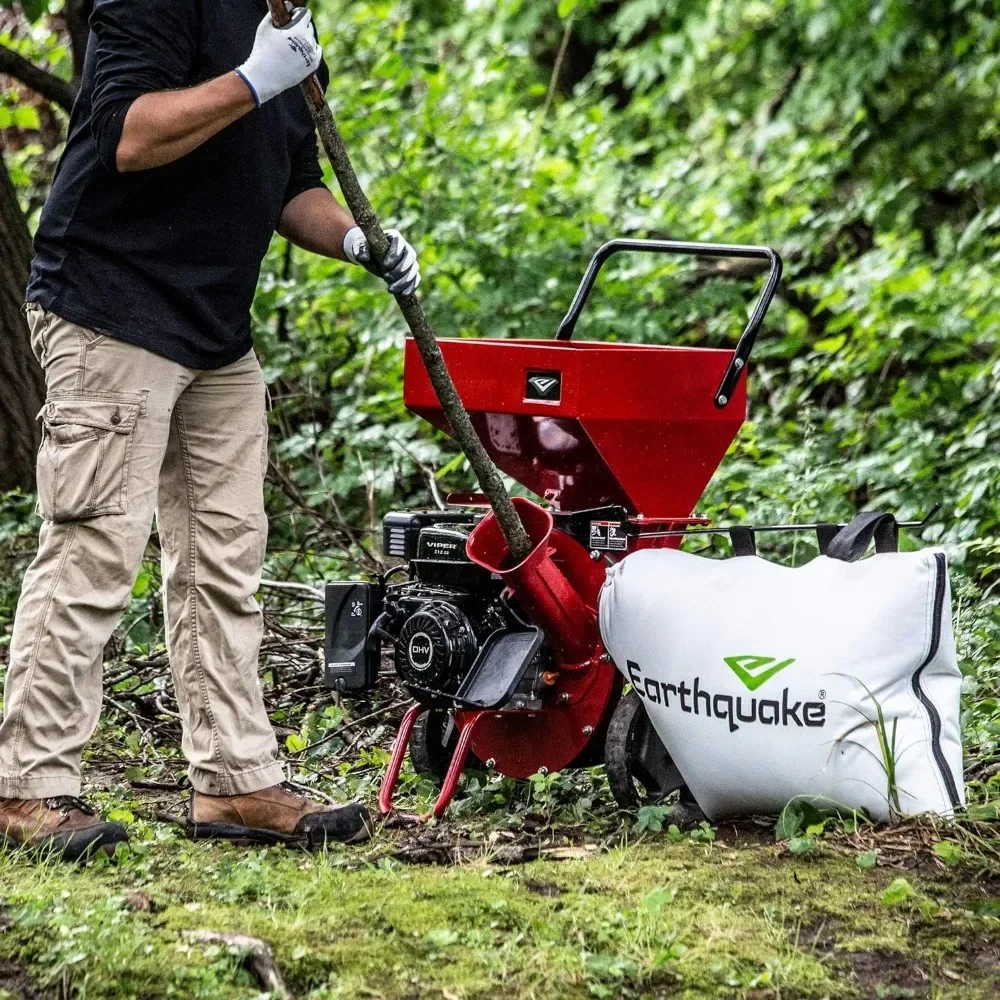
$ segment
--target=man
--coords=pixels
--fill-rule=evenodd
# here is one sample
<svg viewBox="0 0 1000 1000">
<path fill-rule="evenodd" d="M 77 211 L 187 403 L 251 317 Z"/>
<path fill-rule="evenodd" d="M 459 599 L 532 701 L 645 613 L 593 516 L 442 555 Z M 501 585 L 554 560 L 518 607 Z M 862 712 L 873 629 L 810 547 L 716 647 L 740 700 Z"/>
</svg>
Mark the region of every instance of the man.
<svg viewBox="0 0 1000 1000">
<path fill-rule="evenodd" d="M 367 266 L 371 262 L 361 230 L 322 184 L 313 124 L 297 84 L 323 65 L 310 14 L 300 9 L 285 29 L 274 28 L 263 0 L 97 0 L 79 98 L 72 114 L 67 145 L 40 223 L 26 304 L 34 352 L 46 371 L 47 394 L 38 464 L 39 509 L 43 519 L 38 553 L 24 580 L 11 645 L 0 738 L 0 840 L 50 848 L 71 859 L 125 840 L 122 827 L 101 821 L 80 799 L 80 753 L 98 724 L 103 650 L 128 602 L 156 511 L 162 553 L 167 641 L 192 783 L 189 835 L 268 843 L 364 839 L 371 825 L 363 806 L 327 809 L 288 790 L 256 674 L 262 622 L 256 601 L 268 529 L 262 496 L 267 457 L 265 386 L 251 344 L 249 312 L 264 254 L 275 229 L 301 248 Z M 392 291 L 414 291 L 420 280 L 415 251 L 395 232 L 383 274 Z"/>
</svg>

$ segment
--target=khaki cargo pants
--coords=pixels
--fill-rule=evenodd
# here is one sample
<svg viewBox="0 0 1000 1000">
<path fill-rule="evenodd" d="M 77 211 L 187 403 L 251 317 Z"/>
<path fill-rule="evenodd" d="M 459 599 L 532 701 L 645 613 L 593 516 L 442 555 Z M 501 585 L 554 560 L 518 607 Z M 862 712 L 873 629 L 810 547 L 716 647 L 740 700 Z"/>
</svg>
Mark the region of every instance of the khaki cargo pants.
<svg viewBox="0 0 1000 1000">
<path fill-rule="evenodd" d="M 284 780 L 256 671 L 263 619 L 256 600 L 268 531 L 262 496 L 267 444 L 264 380 L 253 352 L 228 367 L 212 371 L 193 370 L 140 348 L 88 331 L 30 304 L 27 308 L 34 352 L 46 372 L 47 402 L 41 414 L 43 438 L 38 458 L 39 509 L 43 519 L 38 553 L 25 578 L 14 624 L 0 733 L 0 798 L 41 798 L 79 794 L 81 752 L 97 726 L 101 706 L 103 650 L 129 601 L 156 512 L 161 547 L 168 650 L 183 726 L 183 746 L 193 787 L 209 794 L 246 794 Z"/>
</svg>

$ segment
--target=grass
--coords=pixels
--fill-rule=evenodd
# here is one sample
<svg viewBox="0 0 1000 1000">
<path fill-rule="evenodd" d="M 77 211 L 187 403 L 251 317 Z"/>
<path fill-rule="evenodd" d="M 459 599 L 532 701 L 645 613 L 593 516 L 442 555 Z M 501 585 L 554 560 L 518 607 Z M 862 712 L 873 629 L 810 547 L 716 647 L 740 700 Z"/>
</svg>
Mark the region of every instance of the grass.
<svg viewBox="0 0 1000 1000">
<path fill-rule="evenodd" d="M 992 1000 L 1000 995 L 1000 685 L 1000 613 L 970 599 L 958 636 L 967 673 L 964 722 L 971 821 L 950 827 L 908 822 L 887 829 L 836 821 L 799 805 L 784 810 L 779 845 L 769 825 L 727 825 L 683 835 L 670 826 L 666 808 L 650 805 L 633 817 L 616 813 L 600 769 L 537 776 L 524 784 L 472 775 L 442 824 L 381 830 L 371 845 L 314 856 L 190 843 L 155 815 L 180 810 L 173 786 L 185 773 L 176 735 L 151 732 L 117 709 L 108 712 L 86 757 L 91 796 L 107 815 L 129 824 L 132 846 L 115 860 L 79 868 L 0 853 L 0 1000 L 167 998 L 259 998 L 261 988 L 238 954 L 188 939 L 188 931 L 242 932 L 267 941 L 296 1000 L 374 998 L 378 1000 L 653 1000 Z M 336 797 L 373 799 L 396 718 L 390 689 L 371 702 L 331 705 L 319 691 L 305 705 L 271 711 L 282 730 L 295 779 Z M 435 790 L 407 769 L 400 785 L 400 804 L 413 811 L 426 809 Z M 571 860 L 514 863 L 544 847 L 568 846 Z"/>
<path fill-rule="evenodd" d="M 0 988 L 5 968 L 28 972 L 42 994 L 93 998 L 158 997 L 252 998 L 261 995 L 256 981 L 224 947 L 191 944 L 185 930 L 239 931 L 269 941 L 291 990 L 300 998 L 539 998 L 799 998 L 922 997 L 982 1000 L 1000 995 L 1000 927 L 984 884 L 968 866 L 922 863 L 899 887 L 900 871 L 860 867 L 855 853 L 832 844 L 804 858 L 732 828 L 721 828 L 714 843 L 663 834 L 630 841 L 622 832 L 590 857 L 507 866 L 491 863 L 490 854 L 459 866 L 405 866 L 390 858 L 407 832 L 387 831 L 365 849 L 334 849 L 317 857 L 278 849 L 250 850 L 188 842 L 170 825 L 137 820 L 131 824 L 133 846 L 114 862 L 99 862 L 80 869 L 57 863 L 37 865 L 15 854 L 0 855 Z M 28 996 L 23 978 L 11 994 Z"/>
</svg>

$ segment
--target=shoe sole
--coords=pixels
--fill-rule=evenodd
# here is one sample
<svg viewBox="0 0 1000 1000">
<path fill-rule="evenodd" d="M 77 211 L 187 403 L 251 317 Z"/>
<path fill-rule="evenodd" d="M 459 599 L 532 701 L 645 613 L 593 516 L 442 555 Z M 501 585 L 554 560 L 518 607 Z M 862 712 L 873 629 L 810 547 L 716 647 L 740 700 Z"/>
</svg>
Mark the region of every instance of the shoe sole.
<svg viewBox="0 0 1000 1000">
<path fill-rule="evenodd" d="M 364 842 L 370 839 L 371 833 L 367 825 L 347 838 L 339 839 L 321 831 L 288 835 L 265 829 L 244 827 L 236 825 L 211 823 L 188 823 L 185 828 L 186 836 L 192 840 L 224 840 L 240 846 L 276 846 L 283 845 L 290 848 L 311 849 L 321 848 L 329 841 L 350 845 Z"/>
<path fill-rule="evenodd" d="M 37 842 L 15 840 L 6 834 L 0 834 L 0 850 L 15 849 L 23 849 L 39 860 L 43 860 L 52 857 L 62 861 L 75 862 L 88 860 L 100 852 L 113 857 L 119 843 L 128 843 L 128 837 L 122 827 L 115 829 L 102 829 L 96 834 L 86 834 L 82 831 L 71 835 L 56 835 Z"/>
</svg>

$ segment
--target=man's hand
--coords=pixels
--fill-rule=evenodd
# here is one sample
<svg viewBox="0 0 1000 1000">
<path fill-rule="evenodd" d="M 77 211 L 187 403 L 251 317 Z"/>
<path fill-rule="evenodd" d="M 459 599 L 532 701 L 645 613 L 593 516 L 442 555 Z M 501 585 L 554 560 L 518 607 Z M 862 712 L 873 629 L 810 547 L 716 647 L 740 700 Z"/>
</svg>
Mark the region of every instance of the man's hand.
<svg viewBox="0 0 1000 1000">
<path fill-rule="evenodd" d="M 344 238 L 343 249 L 345 258 L 352 263 L 361 265 L 386 281 L 392 294 L 412 295 L 420 285 L 421 279 L 419 264 L 415 250 L 397 230 L 389 230 L 385 232 L 389 242 L 389 250 L 381 273 L 373 265 L 367 241 L 360 227 L 355 226 L 348 231 Z"/>
<path fill-rule="evenodd" d="M 310 10 L 296 7 L 289 25 L 276 28 L 269 14 L 265 16 L 258 27 L 254 46 L 248 60 L 235 70 L 249 87 L 258 107 L 304 80 L 318 69 L 323 54 L 316 37 Z"/>
</svg>

